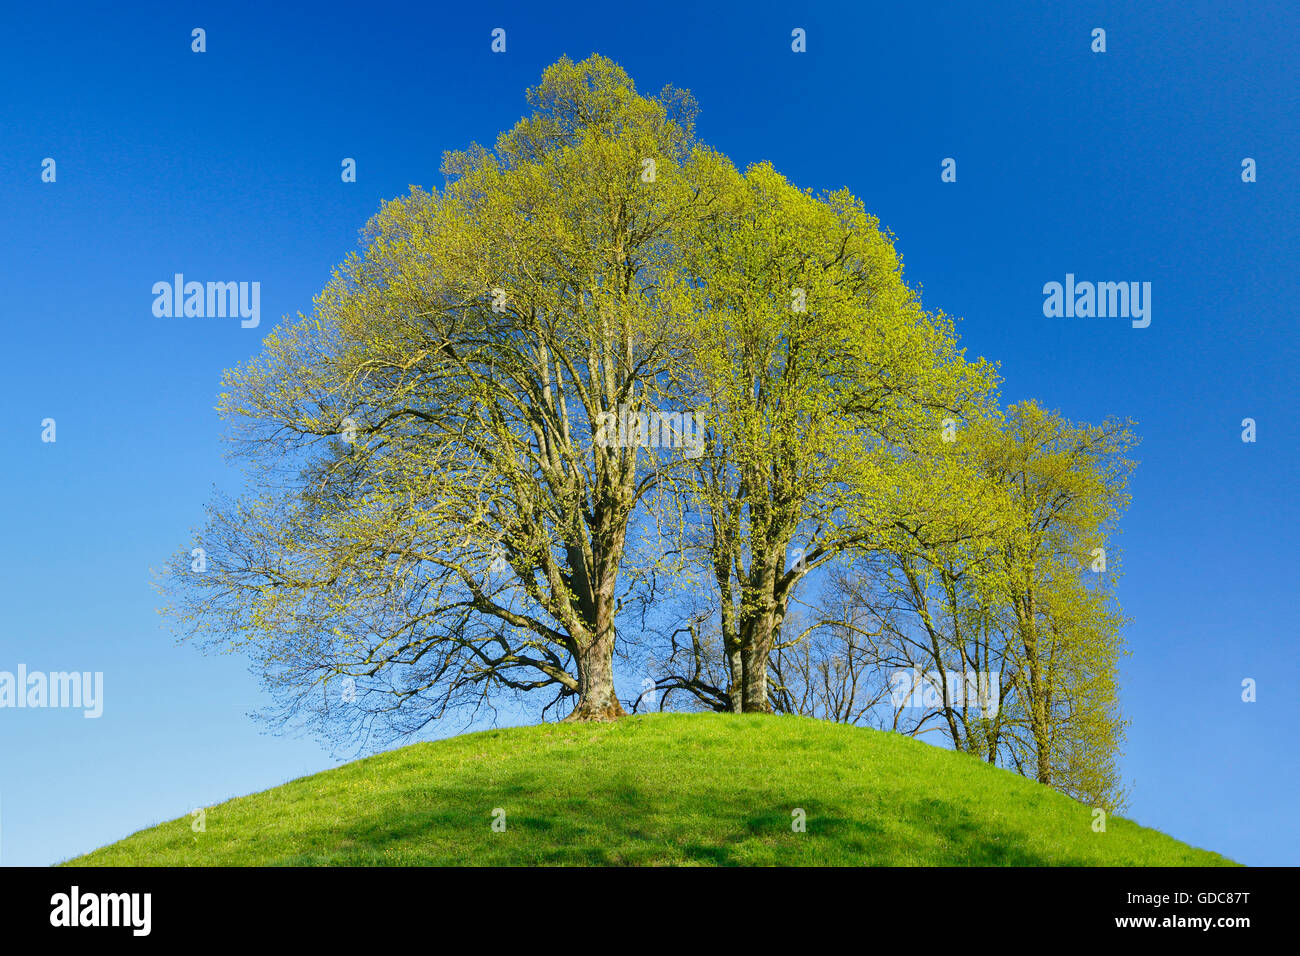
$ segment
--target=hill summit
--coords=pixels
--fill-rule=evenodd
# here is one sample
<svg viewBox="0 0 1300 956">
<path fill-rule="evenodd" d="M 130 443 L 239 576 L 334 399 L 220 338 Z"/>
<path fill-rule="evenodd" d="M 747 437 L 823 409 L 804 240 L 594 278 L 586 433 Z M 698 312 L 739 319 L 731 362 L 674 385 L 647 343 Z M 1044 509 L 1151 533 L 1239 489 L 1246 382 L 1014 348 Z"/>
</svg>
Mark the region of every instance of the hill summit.
<svg viewBox="0 0 1300 956">
<path fill-rule="evenodd" d="M 904 736 L 799 717 L 709 714 L 656 714 L 599 724 L 550 724 L 485 731 L 403 747 L 205 809 L 205 830 L 194 832 L 190 815 L 145 830 L 69 862 L 74 865 L 1103 865 L 1112 866 L 1231 865 L 1231 861 L 1115 815 L 1096 833 L 1093 809 L 1030 779 Z"/>
</svg>

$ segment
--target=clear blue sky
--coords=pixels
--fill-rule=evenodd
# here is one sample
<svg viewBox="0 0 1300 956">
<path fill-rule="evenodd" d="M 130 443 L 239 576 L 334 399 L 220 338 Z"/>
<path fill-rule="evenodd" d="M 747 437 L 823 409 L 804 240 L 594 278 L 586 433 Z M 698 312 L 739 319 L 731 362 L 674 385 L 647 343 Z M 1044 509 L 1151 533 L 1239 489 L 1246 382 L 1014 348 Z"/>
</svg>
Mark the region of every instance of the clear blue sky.
<svg viewBox="0 0 1300 956">
<path fill-rule="evenodd" d="M 702 136 L 742 165 L 765 158 L 802 187 L 850 187 L 891 231 L 927 304 L 957 316 L 969 352 L 1001 361 L 1007 402 L 1032 396 L 1076 419 L 1133 416 L 1144 439 L 1125 528 L 1122 602 L 1133 619 L 1122 703 L 1132 720 L 1125 766 L 1136 820 L 1251 864 L 1300 864 L 1295 569 L 1300 229 L 1296 70 L 1300 17 L 1293 3 L 737 3 L 400 5 L 376 2 L 284 10 L 275 4 L 7 4 L 0 16 L 0 304 L 6 359 L 0 382 L 0 669 L 103 671 L 104 716 L 90 721 L 74 710 L 0 710 L 0 863 L 47 864 L 220 799 L 264 788 L 336 762 L 312 740 L 265 736 L 247 714 L 266 703 L 243 662 L 177 646 L 159 626 L 149 571 L 187 540 L 214 485 L 232 486 L 213 409 L 222 370 L 251 355 L 282 315 L 304 310 L 380 202 L 416 184 L 437 185 L 442 151 L 492 139 L 524 112 L 523 92 L 554 59 L 599 52 L 620 61 L 644 91 L 672 82 L 697 94 Z M 236 319 L 155 319 L 151 286 L 179 271 L 194 279 L 260 281 L 262 326 L 243 330 Z M 1125 320 L 1044 318 L 1042 286 L 1070 274 L 1093 281 L 1151 281 L 1151 327 L 1135 330 Z M 341 158 L 357 159 L 358 182 L 340 182 Z M 507 29 L 507 53 L 489 52 L 492 28 Z M 942 158 L 957 159 L 957 183 L 940 183 Z M 207 29 L 207 53 L 191 53 L 191 28 Z M 1092 28 L 1107 29 L 1107 53 L 1090 52 Z M 790 52 L 792 28 L 806 29 L 808 53 Z M 1241 182 L 1242 158 L 1258 161 L 1258 183 Z M 1258 442 L 1240 441 L 1242 418 L 1257 419 Z M 1240 701 L 1244 677 L 1258 681 L 1258 702 Z M 41 443 L 41 421 L 57 420 L 57 443 Z M 41 182 L 43 158 L 57 160 L 57 182 Z"/>
</svg>

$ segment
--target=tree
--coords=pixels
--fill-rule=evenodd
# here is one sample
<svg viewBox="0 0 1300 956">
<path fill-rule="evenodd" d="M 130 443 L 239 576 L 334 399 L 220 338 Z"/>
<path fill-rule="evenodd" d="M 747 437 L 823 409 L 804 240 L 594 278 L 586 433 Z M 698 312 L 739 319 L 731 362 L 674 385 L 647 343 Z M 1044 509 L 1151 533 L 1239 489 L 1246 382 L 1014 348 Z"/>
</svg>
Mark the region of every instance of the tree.
<svg viewBox="0 0 1300 956">
<path fill-rule="evenodd" d="M 568 720 L 610 720 L 625 713 L 615 691 L 614 657 L 656 641 L 648 617 L 663 619 L 659 688 L 721 711 L 811 708 L 835 719 L 870 720 L 884 698 L 887 665 L 1001 666 L 1012 678 L 995 721 L 940 692 L 936 708 L 956 746 L 1027 769 L 1045 782 L 1102 793 L 1114 783 L 1106 764 L 1122 732 L 1113 689 L 1119 618 L 1110 594 L 1067 573 L 1066 557 L 1103 543 L 1121 507 L 1127 431 L 1073 425 L 1026 403 L 999 429 L 992 410 L 993 368 L 965 358 L 948 317 L 926 311 L 904 280 L 892 239 L 846 190 L 813 196 L 761 163 L 743 173 L 694 138 L 694 100 L 672 87 L 646 98 L 616 64 L 596 56 L 553 64 L 527 96 L 534 110 L 488 149 L 477 146 L 444 157 L 445 186 L 386 202 L 305 317 L 266 336 L 261 355 L 228 373 L 219 407 L 250 470 L 246 494 L 213 499 L 194 565 L 188 548 L 174 558 L 165 589 L 182 634 L 207 646 L 249 652 L 281 706 L 280 715 L 347 738 L 407 734 L 455 708 L 492 707 L 501 696 L 544 690 Z M 811 573 L 848 563 L 871 574 L 848 582 L 839 610 L 796 623 L 791 607 Z M 662 600 L 673 578 L 688 596 L 678 608 Z"/>
<path fill-rule="evenodd" d="M 728 677 L 725 699 L 714 682 L 701 680 L 699 634 L 676 654 L 664 686 L 692 690 L 715 707 L 738 711 L 769 711 L 768 671 L 795 588 L 808 574 L 845 551 L 884 536 L 900 514 L 932 510 L 916 493 L 915 449 L 935 445 L 948 417 L 955 420 L 979 408 L 994 379 L 987 364 L 966 362 L 945 316 L 926 313 L 904 281 L 892 240 L 846 190 L 817 198 L 792 186 L 766 163 L 727 183 L 723 214 L 711 221 L 685 258 L 683 280 L 675 290 L 689 346 L 680 378 L 709 421 L 708 452 L 698 460 L 685 509 L 699 517 L 699 534 L 689 545 L 717 592 L 719 639 Z"/>
<path fill-rule="evenodd" d="M 1124 652 L 1121 613 L 1114 593 L 1118 553 L 1112 540 L 1127 497 L 1125 486 L 1133 463 L 1126 457 L 1136 442 L 1126 422 L 1108 421 L 1099 426 L 1079 425 L 1028 401 L 1009 409 L 1005 422 L 987 421 L 969 429 L 948 453 L 976 468 L 962 498 L 965 514 L 953 511 L 954 527 L 899 523 L 902 533 L 883 547 L 856 552 L 851 566 L 835 575 L 821 603 L 821 614 L 841 631 L 827 649 L 814 646 L 822 661 L 854 654 L 855 669 L 819 672 L 839 682 L 819 699 L 853 699 L 833 712 L 916 735 L 940 727 L 954 748 L 1009 767 L 1092 804 L 1114 809 L 1125 799 L 1116 766 L 1125 728 L 1118 704 L 1118 664 Z M 891 684 L 891 709 L 882 715 L 879 688 Z M 807 694 L 787 697 L 790 709 L 805 713 Z M 874 699 L 848 694 L 852 687 L 876 688 Z M 943 459 L 932 453 L 924 459 L 933 468 Z M 799 670 L 800 689 L 808 682 Z"/>
<path fill-rule="evenodd" d="M 1117 805 L 1123 798 L 1114 763 L 1124 736 L 1118 701 L 1118 660 L 1124 652 L 1121 615 L 1114 597 L 1118 552 L 1112 540 L 1119 516 L 1128 503 L 1127 481 L 1134 464 L 1127 456 L 1137 443 L 1127 422 L 1110 420 L 1099 426 L 1075 424 L 1031 401 L 1010 408 L 1008 426 L 988 450 L 987 472 L 1009 491 L 1012 517 L 989 582 L 1002 596 L 1001 616 L 1009 654 L 1016 660 L 1016 687 L 1027 723 L 1028 740 L 1013 740 L 1012 761 L 1034 778 L 1097 804 Z"/>
<path fill-rule="evenodd" d="M 654 453 L 602 435 L 603 424 L 653 403 L 674 353 L 674 330 L 684 319 L 660 292 L 710 208 L 717 158 L 693 140 L 693 100 L 670 87 L 655 98 L 638 95 L 622 69 L 594 56 L 578 65 L 561 59 L 528 95 L 535 112 L 500 137 L 493 152 L 477 147 L 445 157 L 446 187 L 388 202 L 367 228 L 363 250 L 349 257 L 300 323 L 267 336 L 261 356 L 228 374 L 219 409 L 235 423 L 236 448 L 256 466 L 249 496 L 214 502 L 203 538 L 208 570 L 191 574 L 182 554 L 171 574 L 172 607 L 191 638 L 251 652 L 284 705 L 283 715 L 341 727 L 348 736 L 373 730 L 407 733 L 456 706 L 491 704 L 494 692 L 551 688 L 575 720 L 619 717 L 612 665 L 622 574 L 636 583 L 638 569 L 625 567 L 630 519 L 663 470 Z"/>
</svg>

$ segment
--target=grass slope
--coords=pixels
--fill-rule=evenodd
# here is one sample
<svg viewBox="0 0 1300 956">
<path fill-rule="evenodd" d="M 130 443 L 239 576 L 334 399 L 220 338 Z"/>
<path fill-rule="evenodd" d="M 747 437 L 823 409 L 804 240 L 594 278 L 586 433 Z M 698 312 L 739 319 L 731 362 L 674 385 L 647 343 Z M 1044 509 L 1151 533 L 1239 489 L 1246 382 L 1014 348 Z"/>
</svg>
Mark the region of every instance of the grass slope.
<svg viewBox="0 0 1300 956">
<path fill-rule="evenodd" d="M 189 816 L 149 829 L 69 862 L 74 865 L 435 865 L 479 864 L 1006 865 L 1228 865 L 1232 861 L 1114 816 L 1103 833 L 1093 832 L 1091 809 L 1035 782 L 963 755 L 900 736 L 792 716 L 663 714 L 625 719 L 612 724 L 553 724 L 481 732 L 394 750 L 207 809 L 205 833 L 192 833 Z M 792 833 L 792 810 L 806 810 L 806 833 Z M 492 813 L 498 807 L 506 810 L 506 831 L 492 831 Z"/>
</svg>

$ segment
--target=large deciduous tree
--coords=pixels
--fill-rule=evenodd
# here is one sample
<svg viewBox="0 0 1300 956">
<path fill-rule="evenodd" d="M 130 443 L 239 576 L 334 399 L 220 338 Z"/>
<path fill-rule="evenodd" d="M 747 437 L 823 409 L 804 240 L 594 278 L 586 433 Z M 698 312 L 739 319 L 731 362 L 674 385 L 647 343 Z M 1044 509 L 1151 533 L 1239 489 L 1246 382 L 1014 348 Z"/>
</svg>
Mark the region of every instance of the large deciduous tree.
<svg viewBox="0 0 1300 956">
<path fill-rule="evenodd" d="M 680 268 L 681 251 L 712 212 L 712 179 L 724 164 L 693 140 L 693 101 L 674 89 L 645 98 L 613 62 L 594 57 L 552 65 L 528 98 L 536 110 L 488 149 L 477 147 L 445 157 L 446 188 L 389 202 L 369 225 L 362 251 L 349 257 L 300 323 L 267 336 L 261 356 L 229 374 L 219 408 L 236 423 L 238 449 L 259 465 L 250 496 L 215 502 L 203 541 L 208 567 L 198 575 L 179 562 L 171 579 L 178 612 L 193 635 L 253 652 L 291 714 L 342 722 L 348 735 L 367 727 L 409 732 L 455 705 L 491 701 L 490 691 L 553 688 L 573 719 L 610 719 L 622 714 L 611 669 L 621 580 L 637 580 L 625 563 L 630 519 L 660 470 L 636 444 L 601 438 L 601 423 L 655 402 L 683 318 L 660 292 Z"/>
</svg>

